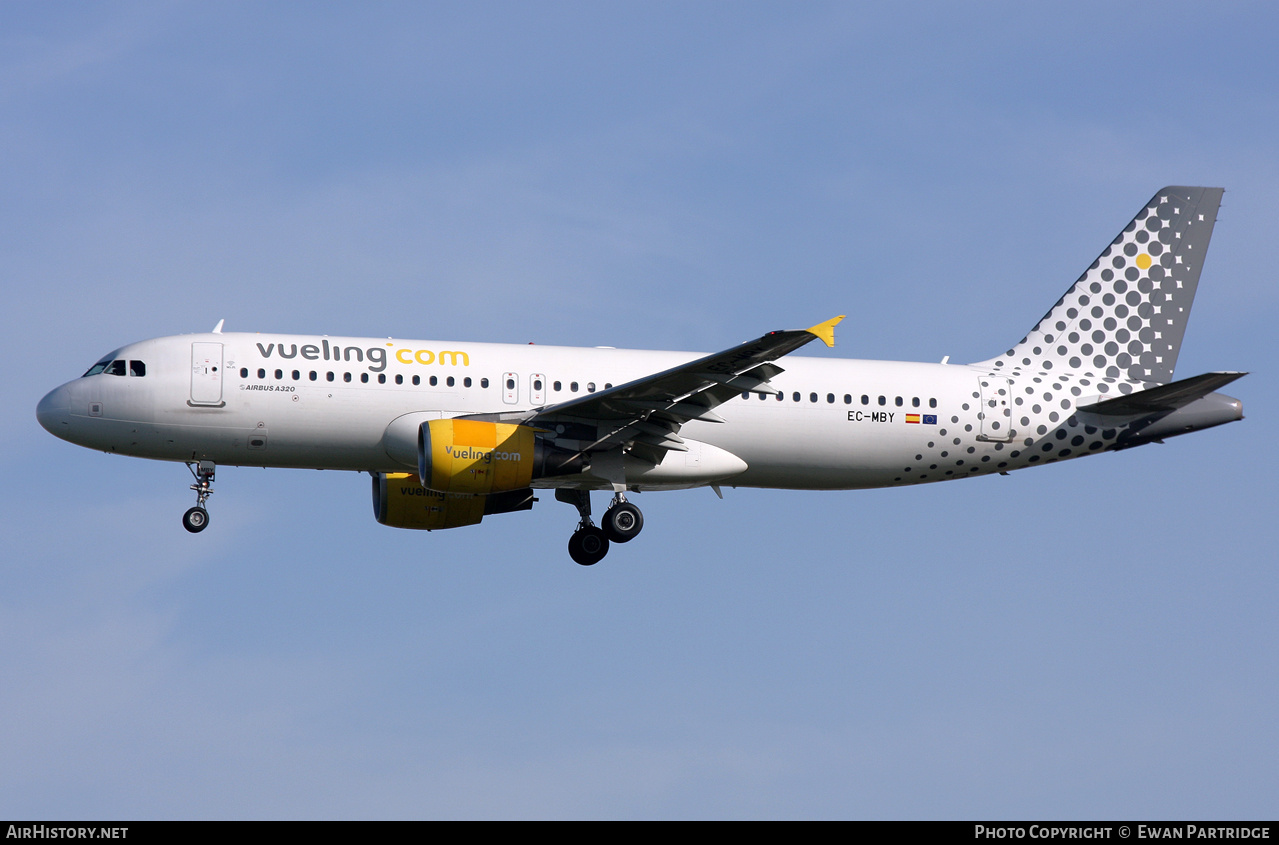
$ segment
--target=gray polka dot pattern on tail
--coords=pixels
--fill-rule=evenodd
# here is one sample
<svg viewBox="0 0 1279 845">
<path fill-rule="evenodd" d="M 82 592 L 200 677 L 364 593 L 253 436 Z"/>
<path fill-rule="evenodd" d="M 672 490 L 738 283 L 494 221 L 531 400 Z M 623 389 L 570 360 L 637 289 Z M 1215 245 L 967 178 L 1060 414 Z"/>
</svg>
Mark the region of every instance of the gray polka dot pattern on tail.
<svg viewBox="0 0 1279 845">
<path fill-rule="evenodd" d="M 982 363 L 998 373 L 1021 369 L 1046 372 L 1068 371 L 1092 376 L 1165 383 L 1171 380 L 1223 192 L 1221 188 L 1167 187 L 1157 193 L 1024 339 L 1001 356 Z"/>
</svg>

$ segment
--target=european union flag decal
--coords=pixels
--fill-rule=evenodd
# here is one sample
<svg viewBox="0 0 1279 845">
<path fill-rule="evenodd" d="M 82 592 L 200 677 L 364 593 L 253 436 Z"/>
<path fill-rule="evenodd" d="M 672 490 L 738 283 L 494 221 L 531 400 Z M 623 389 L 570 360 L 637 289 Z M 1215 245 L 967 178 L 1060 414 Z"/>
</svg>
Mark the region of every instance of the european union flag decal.
<svg viewBox="0 0 1279 845">
<path fill-rule="evenodd" d="M 922 423 L 929 425 L 937 425 L 937 415 L 926 414 L 922 416 Z"/>
</svg>

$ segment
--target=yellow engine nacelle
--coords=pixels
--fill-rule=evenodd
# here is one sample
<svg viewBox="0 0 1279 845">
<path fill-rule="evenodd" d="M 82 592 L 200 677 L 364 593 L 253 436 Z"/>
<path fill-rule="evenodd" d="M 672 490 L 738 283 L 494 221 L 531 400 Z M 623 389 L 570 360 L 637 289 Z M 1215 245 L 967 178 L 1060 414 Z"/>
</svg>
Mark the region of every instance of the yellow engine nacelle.
<svg viewBox="0 0 1279 845">
<path fill-rule="evenodd" d="M 374 473 L 372 491 L 375 516 L 379 523 L 393 527 L 429 530 L 436 530 L 478 524 L 485 515 L 531 509 L 534 500 L 531 488 L 486 495 L 449 494 L 427 489 L 420 485 L 417 476 L 411 473 Z"/>
<path fill-rule="evenodd" d="M 528 426 L 463 419 L 441 419 L 423 423 L 419 429 L 418 458 L 419 477 L 425 487 L 437 492 L 481 495 L 527 488 L 534 479 L 580 472 L 587 468 L 584 459 L 576 453 L 557 448 L 545 442 L 540 432 Z"/>
</svg>

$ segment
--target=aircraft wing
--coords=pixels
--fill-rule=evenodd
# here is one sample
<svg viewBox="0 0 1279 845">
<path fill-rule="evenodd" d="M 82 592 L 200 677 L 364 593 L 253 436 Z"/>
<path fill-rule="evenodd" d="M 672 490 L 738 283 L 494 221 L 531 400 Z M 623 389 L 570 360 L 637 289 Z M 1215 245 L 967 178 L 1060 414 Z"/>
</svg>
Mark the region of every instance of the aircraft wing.
<svg viewBox="0 0 1279 845">
<path fill-rule="evenodd" d="M 657 463 L 669 450 L 688 451 L 677 431 L 688 420 L 724 422 L 712 409 L 746 391 L 771 395 L 780 393 L 767 382 L 784 370 L 773 362 L 818 338 L 833 347 L 835 326 L 844 318 L 840 316 L 804 330 L 771 332 L 755 340 L 609 389 L 542 408 L 524 418 L 523 423 L 563 435 L 567 439 L 577 440 L 580 452 L 594 452 L 627 445 L 630 454 Z"/>
</svg>

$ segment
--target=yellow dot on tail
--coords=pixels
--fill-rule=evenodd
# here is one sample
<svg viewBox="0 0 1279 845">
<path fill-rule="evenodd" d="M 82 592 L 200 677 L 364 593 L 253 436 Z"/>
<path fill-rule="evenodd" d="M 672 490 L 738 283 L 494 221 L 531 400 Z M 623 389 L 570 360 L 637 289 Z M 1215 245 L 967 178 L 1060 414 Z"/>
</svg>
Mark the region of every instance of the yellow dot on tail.
<svg viewBox="0 0 1279 845">
<path fill-rule="evenodd" d="M 1139 268 L 1143 270 L 1147 269 L 1151 266 L 1152 260 L 1148 254 L 1144 254 L 1137 255 L 1136 263 Z"/>
</svg>

